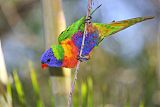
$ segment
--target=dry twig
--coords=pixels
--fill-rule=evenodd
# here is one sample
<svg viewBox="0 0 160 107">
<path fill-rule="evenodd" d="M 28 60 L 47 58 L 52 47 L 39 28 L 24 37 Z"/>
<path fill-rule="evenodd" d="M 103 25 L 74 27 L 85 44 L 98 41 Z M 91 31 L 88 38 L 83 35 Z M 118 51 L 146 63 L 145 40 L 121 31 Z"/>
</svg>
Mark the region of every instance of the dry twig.
<svg viewBox="0 0 160 107">
<path fill-rule="evenodd" d="M 71 90 L 69 96 L 68 103 L 68 107 L 71 107 L 72 103 L 72 95 L 74 91 L 74 89 L 76 82 L 79 69 L 80 63 L 80 61 L 78 61 L 75 72 L 74 79 L 72 83 Z M 91 23 L 87 22 L 86 21 L 85 25 L 83 37 L 82 42 L 81 49 L 79 54 L 80 58 L 82 56 L 82 52 L 84 47 L 85 37 L 87 33 L 87 26 Z M 88 9 L 87 13 L 86 20 L 89 19 L 91 12 L 91 0 L 88 0 Z"/>
</svg>

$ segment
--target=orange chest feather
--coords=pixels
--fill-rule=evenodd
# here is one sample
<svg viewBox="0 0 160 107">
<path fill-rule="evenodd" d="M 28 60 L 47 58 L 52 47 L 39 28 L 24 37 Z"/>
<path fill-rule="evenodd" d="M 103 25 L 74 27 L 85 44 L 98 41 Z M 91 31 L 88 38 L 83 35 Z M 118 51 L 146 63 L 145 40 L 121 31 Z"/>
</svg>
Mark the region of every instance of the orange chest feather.
<svg viewBox="0 0 160 107">
<path fill-rule="evenodd" d="M 75 67 L 78 61 L 77 58 L 79 51 L 78 53 L 78 49 L 74 44 L 72 40 L 67 39 L 62 42 L 61 43 L 62 48 L 63 46 L 64 52 L 64 57 L 62 67 L 69 67 L 71 68 Z"/>
</svg>

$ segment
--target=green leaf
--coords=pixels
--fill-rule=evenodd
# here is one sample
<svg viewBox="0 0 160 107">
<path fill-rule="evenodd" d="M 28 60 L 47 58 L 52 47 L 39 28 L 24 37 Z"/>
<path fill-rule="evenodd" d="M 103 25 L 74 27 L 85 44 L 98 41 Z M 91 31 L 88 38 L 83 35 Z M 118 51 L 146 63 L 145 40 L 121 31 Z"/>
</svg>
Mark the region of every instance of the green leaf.
<svg viewBox="0 0 160 107">
<path fill-rule="evenodd" d="M 82 83 L 81 87 L 81 91 L 82 101 L 82 107 L 87 107 L 87 87 L 86 83 Z"/>
<path fill-rule="evenodd" d="M 93 107 L 94 106 L 93 103 L 94 103 L 93 98 L 93 81 L 91 77 L 89 77 L 87 78 L 88 90 L 88 107 Z"/>
<path fill-rule="evenodd" d="M 25 98 L 22 86 L 21 82 L 19 78 L 16 70 L 13 71 L 13 76 L 15 84 L 16 89 L 18 96 L 18 98 L 21 103 L 21 104 L 26 105 Z"/>
</svg>

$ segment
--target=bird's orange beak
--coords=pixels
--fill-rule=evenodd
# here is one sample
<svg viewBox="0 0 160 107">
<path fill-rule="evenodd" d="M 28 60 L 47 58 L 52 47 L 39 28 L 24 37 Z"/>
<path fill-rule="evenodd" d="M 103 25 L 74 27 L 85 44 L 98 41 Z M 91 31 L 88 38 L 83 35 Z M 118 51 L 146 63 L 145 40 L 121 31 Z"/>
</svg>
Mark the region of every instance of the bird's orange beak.
<svg viewBox="0 0 160 107">
<path fill-rule="evenodd" d="M 43 63 L 42 62 L 41 67 L 44 71 L 48 66 L 47 64 Z"/>
</svg>

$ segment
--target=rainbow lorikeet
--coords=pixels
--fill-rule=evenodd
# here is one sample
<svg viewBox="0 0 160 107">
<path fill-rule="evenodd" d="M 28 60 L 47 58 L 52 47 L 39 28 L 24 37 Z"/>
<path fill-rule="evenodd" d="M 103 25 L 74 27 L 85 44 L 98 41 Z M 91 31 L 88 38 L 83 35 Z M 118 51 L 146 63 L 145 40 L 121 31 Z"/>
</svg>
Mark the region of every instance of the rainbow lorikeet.
<svg viewBox="0 0 160 107">
<path fill-rule="evenodd" d="M 79 57 L 79 53 L 81 49 L 81 47 L 83 35 L 85 23 L 86 20 L 85 17 L 82 17 L 82 18 L 72 24 L 68 27 L 60 34 L 58 40 L 59 44 L 57 45 L 52 45 L 49 49 L 45 51 L 41 57 L 42 68 L 49 66 L 50 67 L 59 67 L 74 68 L 77 64 L 78 60 L 87 60 L 89 55 L 92 51 L 94 47 L 98 46 L 104 38 L 109 36 L 120 31 L 137 23 L 150 19 L 154 18 L 152 17 L 139 17 L 121 21 L 116 21 L 118 22 L 113 21 L 113 22 L 109 24 L 97 23 L 91 23 L 87 28 L 87 33 L 85 37 L 84 48 L 83 48 L 81 57 Z"/>
</svg>

